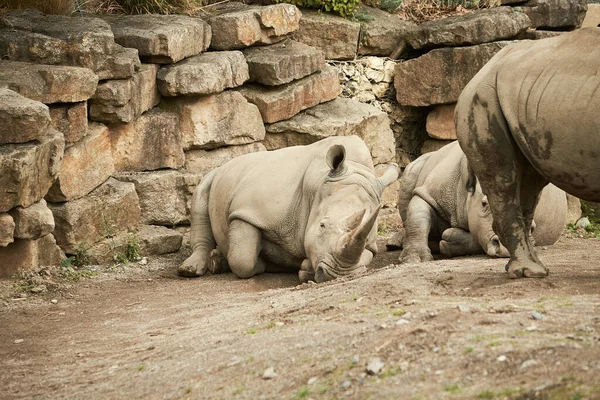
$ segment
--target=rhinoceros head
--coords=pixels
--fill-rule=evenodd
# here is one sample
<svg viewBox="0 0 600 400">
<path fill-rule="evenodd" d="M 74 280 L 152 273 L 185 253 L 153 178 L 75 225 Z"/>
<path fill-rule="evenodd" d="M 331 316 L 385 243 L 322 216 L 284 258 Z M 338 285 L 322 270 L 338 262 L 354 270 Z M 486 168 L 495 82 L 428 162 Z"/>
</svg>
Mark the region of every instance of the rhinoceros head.
<svg viewBox="0 0 600 400">
<path fill-rule="evenodd" d="M 326 159 L 329 171 L 316 194 L 309 217 L 305 235 L 305 250 L 308 257 L 302 267 L 301 280 L 313 279 L 317 282 L 322 282 L 362 271 L 371 261 L 377 250 L 376 243 L 376 222 L 380 206 L 380 197 L 383 189 L 398 178 L 398 167 L 394 164 L 379 178 L 375 177 L 373 170 L 362 164 L 346 160 L 346 151 L 342 145 L 334 145 L 329 149 Z"/>
</svg>

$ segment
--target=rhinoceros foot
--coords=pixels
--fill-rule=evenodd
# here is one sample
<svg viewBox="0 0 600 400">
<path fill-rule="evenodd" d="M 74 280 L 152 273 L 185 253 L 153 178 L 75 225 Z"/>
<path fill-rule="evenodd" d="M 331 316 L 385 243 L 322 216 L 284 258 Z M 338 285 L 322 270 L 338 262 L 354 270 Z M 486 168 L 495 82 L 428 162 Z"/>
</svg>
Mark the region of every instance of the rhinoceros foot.
<svg viewBox="0 0 600 400">
<path fill-rule="evenodd" d="M 208 268 L 207 264 L 206 259 L 201 252 L 195 252 L 189 257 L 179 266 L 177 271 L 180 276 L 187 277 L 196 277 L 201 276 L 205 274 Z"/>
<path fill-rule="evenodd" d="M 226 257 L 217 249 L 213 249 L 210 254 L 210 261 L 208 267 L 209 271 L 213 274 L 218 274 L 226 272 L 230 270 Z"/>
<path fill-rule="evenodd" d="M 430 247 L 419 248 L 407 247 L 403 249 L 403 250 L 399 259 L 399 263 L 417 263 L 421 262 L 432 261 L 433 257 L 429 248 Z"/>
<path fill-rule="evenodd" d="M 506 266 L 505 268 L 508 273 L 508 277 L 511 279 L 516 279 L 524 277 L 529 278 L 542 278 L 547 276 L 549 272 L 548 268 L 542 264 L 529 260 L 525 261 L 521 260 L 511 260 Z"/>
</svg>

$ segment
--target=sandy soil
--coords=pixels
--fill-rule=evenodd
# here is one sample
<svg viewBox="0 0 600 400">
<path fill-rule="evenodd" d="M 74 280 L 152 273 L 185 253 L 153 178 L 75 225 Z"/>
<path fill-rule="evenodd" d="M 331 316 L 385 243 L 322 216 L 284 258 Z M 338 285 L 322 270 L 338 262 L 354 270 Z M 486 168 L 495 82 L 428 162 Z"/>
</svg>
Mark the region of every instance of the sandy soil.
<svg viewBox="0 0 600 400">
<path fill-rule="evenodd" d="M 505 260 L 475 257 L 393 266 L 399 252 L 380 253 L 366 276 L 326 283 L 298 285 L 296 274 L 269 274 L 242 281 L 229 274 L 184 280 L 175 274 L 176 265 L 185 258 L 186 252 L 152 260 L 146 265 L 132 264 L 69 284 L 47 275 L 48 291 L 32 295 L 29 287 L 9 281 L 0 282 L 0 399 L 84 399 L 160 399 L 474 399 L 600 399 L 600 239 L 565 238 L 539 253 L 552 272 L 546 279 L 508 280 L 504 271 Z M 264 380 L 265 371 L 274 377 Z"/>
</svg>

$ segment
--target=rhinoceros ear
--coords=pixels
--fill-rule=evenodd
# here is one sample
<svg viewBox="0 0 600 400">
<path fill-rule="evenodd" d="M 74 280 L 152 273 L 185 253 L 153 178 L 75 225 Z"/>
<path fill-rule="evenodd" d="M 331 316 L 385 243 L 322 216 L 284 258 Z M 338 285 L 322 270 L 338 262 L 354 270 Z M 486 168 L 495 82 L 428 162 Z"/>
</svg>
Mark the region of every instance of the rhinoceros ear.
<svg viewBox="0 0 600 400">
<path fill-rule="evenodd" d="M 333 145 L 328 151 L 326 158 L 326 162 L 331 169 L 331 174 L 335 175 L 343 173 L 345 170 L 345 162 L 344 164 L 345 156 L 345 148 L 341 145 Z"/>
</svg>

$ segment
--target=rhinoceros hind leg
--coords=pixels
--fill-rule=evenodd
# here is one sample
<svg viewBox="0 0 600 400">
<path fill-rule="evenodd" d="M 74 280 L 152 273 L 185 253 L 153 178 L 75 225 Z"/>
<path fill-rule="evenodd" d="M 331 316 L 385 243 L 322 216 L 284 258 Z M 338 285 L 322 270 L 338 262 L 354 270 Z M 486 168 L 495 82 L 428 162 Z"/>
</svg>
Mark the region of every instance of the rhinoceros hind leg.
<svg viewBox="0 0 600 400">
<path fill-rule="evenodd" d="M 406 222 L 404 220 L 405 234 L 403 245 L 403 250 L 399 258 L 400 263 L 409 263 L 429 261 L 434 260 L 428 245 L 428 240 L 435 217 L 433 208 L 424 200 L 418 196 L 413 196 L 407 208 Z"/>
<path fill-rule="evenodd" d="M 511 260 L 505 267 L 509 278 L 514 279 L 525 277 L 530 278 L 539 278 L 548 276 L 548 268 L 544 266 L 541 262 L 534 262 L 528 259 L 526 263 L 522 260 Z"/>
<path fill-rule="evenodd" d="M 259 256 L 262 246 L 262 233 L 258 228 L 242 220 L 236 219 L 230 223 L 229 230 L 229 247 L 227 257 L 228 264 L 232 272 L 239 278 L 248 278 L 266 271 L 266 264 Z"/>
</svg>

